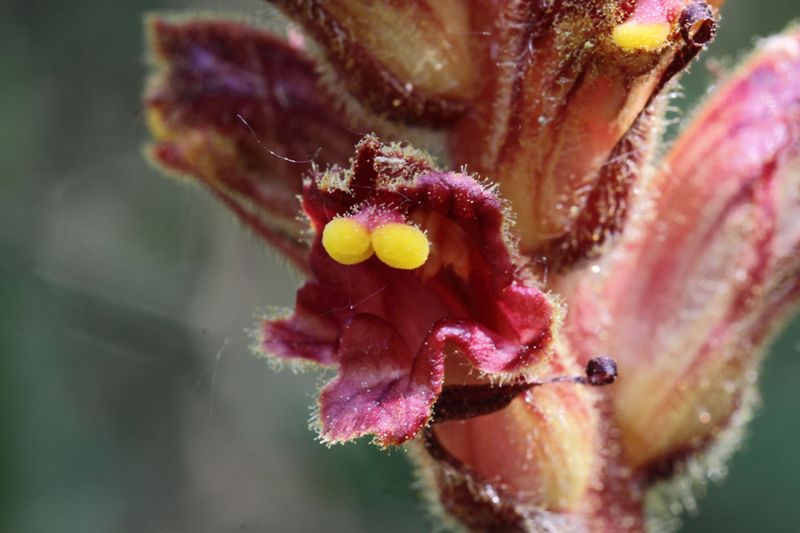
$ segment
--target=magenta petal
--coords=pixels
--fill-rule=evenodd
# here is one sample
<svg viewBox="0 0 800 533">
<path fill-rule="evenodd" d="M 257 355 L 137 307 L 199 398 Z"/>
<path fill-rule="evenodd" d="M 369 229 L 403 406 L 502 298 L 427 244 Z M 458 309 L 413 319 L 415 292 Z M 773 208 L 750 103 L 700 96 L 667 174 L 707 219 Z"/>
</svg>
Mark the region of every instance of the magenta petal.
<svg viewBox="0 0 800 533">
<path fill-rule="evenodd" d="M 261 346 L 266 352 L 280 360 L 291 362 L 312 362 L 321 365 L 329 365 L 335 362 L 335 353 L 334 346 L 339 334 L 339 327 L 337 322 L 330 318 L 324 316 L 316 318 L 311 317 L 306 320 L 287 320 L 269 321 L 265 323 Z"/>
<path fill-rule="evenodd" d="M 345 325 L 341 336 L 338 357 L 340 361 L 340 374 L 322 390 L 320 397 L 320 415 L 323 439 L 332 442 L 346 441 L 369 434 L 376 435 L 375 441 L 382 446 L 399 444 L 413 437 L 424 425 L 430 416 L 433 403 L 441 391 L 444 378 L 444 358 L 440 351 L 436 358 L 424 351 L 415 357 L 398 333 L 385 321 L 373 315 L 359 314 Z"/>
<path fill-rule="evenodd" d="M 541 357 L 538 342 L 529 346 L 513 343 L 473 321 L 447 318 L 437 322 L 425 343 L 424 351 L 431 358 L 443 357 L 449 349 L 454 348 L 478 370 L 493 374 L 517 373 Z"/>
<path fill-rule="evenodd" d="M 505 288 L 501 293 L 498 304 L 500 309 L 515 332 L 520 344 L 524 345 L 535 352 L 551 344 L 553 331 L 558 328 L 558 324 L 561 320 L 560 311 L 545 294 L 537 288 L 515 283 Z M 529 360 L 520 360 L 514 367 L 523 367 L 533 362 Z"/>
</svg>

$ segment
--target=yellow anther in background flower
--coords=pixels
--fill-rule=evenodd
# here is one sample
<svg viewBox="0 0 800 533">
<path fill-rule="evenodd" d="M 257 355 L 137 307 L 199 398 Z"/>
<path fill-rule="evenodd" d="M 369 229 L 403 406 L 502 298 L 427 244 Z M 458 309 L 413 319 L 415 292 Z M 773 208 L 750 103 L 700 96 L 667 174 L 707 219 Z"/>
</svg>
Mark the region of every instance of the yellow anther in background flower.
<svg viewBox="0 0 800 533">
<path fill-rule="evenodd" d="M 656 50 L 665 44 L 669 36 L 671 29 L 670 24 L 665 22 L 657 23 L 644 23 L 631 21 L 619 25 L 615 27 L 612 33 L 612 39 L 619 47 L 626 51 L 633 51 L 638 50 L 651 51 Z"/>
<path fill-rule="evenodd" d="M 157 108 L 149 108 L 145 114 L 145 118 L 147 126 L 152 136 L 157 140 L 168 140 L 172 133 L 170 128 L 167 124 L 163 111 Z"/>
<path fill-rule="evenodd" d="M 415 226 L 399 223 L 389 223 L 379 227 L 372 232 L 372 245 L 378 258 L 384 263 L 394 268 L 410 270 L 422 266 L 427 260 L 430 249 L 430 244 L 425 234 Z"/>
<path fill-rule="evenodd" d="M 373 252 L 370 235 L 366 227 L 356 220 L 349 218 L 335 218 L 325 225 L 322 236 L 322 245 L 331 258 L 338 263 L 346 265 L 353 265 L 364 261 L 372 256 Z"/>
</svg>

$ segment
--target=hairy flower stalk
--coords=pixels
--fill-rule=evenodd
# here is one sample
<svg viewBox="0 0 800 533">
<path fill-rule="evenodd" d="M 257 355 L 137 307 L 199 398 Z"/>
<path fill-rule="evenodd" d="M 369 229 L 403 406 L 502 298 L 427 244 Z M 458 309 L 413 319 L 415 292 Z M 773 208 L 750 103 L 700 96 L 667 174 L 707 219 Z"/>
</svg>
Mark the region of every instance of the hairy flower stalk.
<svg viewBox="0 0 800 533">
<path fill-rule="evenodd" d="M 654 161 L 665 105 L 663 92 L 716 34 L 719 3 L 696 0 L 460 1 L 274 0 L 289 28 L 286 36 L 227 20 L 154 18 L 148 20 L 153 69 L 144 97 L 153 142 L 149 155 L 166 171 L 197 180 L 306 275 L 293 311 L 260 324 L 258 351 L 281 361 L 333 368 L 336 376 L 320 390 L 315 426 L 324 442 L 343 442 L 370 435 L 378 446 L 406 445 L 442 518 L 473 531 L 643 531 L 648 526 L 647 498 L 654 486 L 680 475 L 685 466 L 730 445 L 745 418 L 763 348 L 796 306 L 800 290 L 800 32 L 796 28 L 764 41 L 710 98 L 662 160 Z"/>
</svg>

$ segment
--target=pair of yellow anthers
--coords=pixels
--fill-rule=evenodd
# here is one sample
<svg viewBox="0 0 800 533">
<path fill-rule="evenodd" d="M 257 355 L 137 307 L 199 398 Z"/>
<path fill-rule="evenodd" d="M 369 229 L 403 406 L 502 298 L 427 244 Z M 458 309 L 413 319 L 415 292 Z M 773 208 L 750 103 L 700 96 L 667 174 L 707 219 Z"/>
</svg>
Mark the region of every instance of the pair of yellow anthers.
<svg viewBox="0 0 800 533">
<path fill-rule="evenodd" d="M 426 262 L 430 249 L 430 244 L 425 234 L 418 227 L 408 224 L 392 222 L 381 225 L 370 232 L 362 223 L 352 218 L 335 218 L 325 225 L 322 236 L 322 245 L 330 257 L 335 261 L 344 265 L 353 265 L 363 262 L 375 254 L 379 260 L 391 267 L 406 270 L 416 269 Z"/>
</svg>

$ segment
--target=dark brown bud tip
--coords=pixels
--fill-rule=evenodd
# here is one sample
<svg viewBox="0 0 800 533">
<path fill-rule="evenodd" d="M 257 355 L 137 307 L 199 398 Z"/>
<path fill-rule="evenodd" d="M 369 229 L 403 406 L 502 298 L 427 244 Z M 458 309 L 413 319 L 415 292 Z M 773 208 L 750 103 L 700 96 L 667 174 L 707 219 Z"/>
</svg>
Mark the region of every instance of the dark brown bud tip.
<svg viewBox="0 0 800 533">
<path fill-rule="evenodd" d="M 685 8 L 680 16 L 679 22 L 681 34 L 686 42 L 693 46 L 699 47 L 711 41 L 716 35 L 717 24 L 711 7 L 705 2 L 701 0 L 697 0 Z"/>
<path fill-rule="evenodd" d="M 605 356 L 600 356 L 592 359 L 587 363 L 586 370 L 586 376 L 587 384 L 595 386 L 603 386 L 611 384 L 615 382 L 618 376 L 618 371 L 616 363 L 612 358 Z"/>
</svg>

